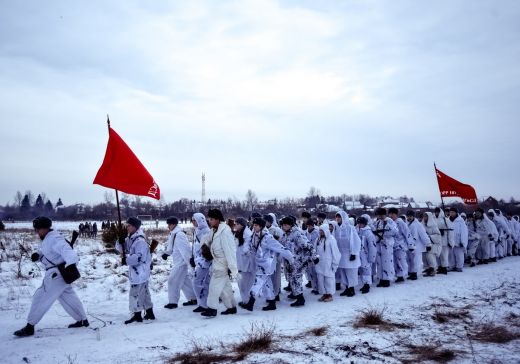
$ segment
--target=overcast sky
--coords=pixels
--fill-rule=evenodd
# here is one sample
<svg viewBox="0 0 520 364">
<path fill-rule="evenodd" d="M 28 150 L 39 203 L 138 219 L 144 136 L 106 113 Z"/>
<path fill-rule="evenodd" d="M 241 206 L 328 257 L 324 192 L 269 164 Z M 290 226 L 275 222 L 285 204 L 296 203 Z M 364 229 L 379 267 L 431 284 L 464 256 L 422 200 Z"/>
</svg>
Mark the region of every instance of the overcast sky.
<svg viewBox="0 0 520 364">
<path fill-rule="evenodd" d="M 104 156 L 107 141 L 106 114 L 110 114 L 113 127 L 131 147 L 156 180 L 168 202 L 181 197 L 200 198 L 201 171 L 207 174 L 207 198 L 234 196 L 242 200 L 248 188 L 262 198 L 304 196 L 312 185 L 326 195 L 367 193 L 374 195 L 413 195 L 418 201 L 439 200 L 433 161 L 447 174 L 475 187 L 479 197 L 493 195 L 507 199 L 520 196 L 518 146 L 520 135 L 520 1 L 412 1 L 168 1 L 25 1 L 3 0 L 0 15 L 0 161 L 0 204 L 11 202 L 16 191 L 45 192 L 54 203 L 60 196 L 65 203 L 102 201 L 105 188 L 91 184 Z"/>
</svg>

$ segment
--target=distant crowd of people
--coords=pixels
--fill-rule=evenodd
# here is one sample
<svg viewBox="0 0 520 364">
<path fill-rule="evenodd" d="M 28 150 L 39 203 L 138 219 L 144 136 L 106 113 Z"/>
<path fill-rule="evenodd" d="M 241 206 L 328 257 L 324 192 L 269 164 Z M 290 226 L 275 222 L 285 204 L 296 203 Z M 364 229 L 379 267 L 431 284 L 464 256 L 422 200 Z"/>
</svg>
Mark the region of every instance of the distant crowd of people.
<svg viewBox="0 0 520 364">
<path fill-rule="evenodd" d="M 80 223 L 78 228 L 80 237 L 92 238 L 96 238 L 98 231 L 98 227 L 96 222 L 93 223 L 89 222 Z"/>
</svg>

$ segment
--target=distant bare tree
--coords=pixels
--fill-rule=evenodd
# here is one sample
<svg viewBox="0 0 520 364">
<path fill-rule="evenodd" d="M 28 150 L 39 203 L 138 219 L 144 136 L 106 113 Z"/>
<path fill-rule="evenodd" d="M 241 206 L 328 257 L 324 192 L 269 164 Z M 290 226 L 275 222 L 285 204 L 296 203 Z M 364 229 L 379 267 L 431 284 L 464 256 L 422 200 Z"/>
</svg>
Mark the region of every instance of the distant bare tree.
<svg viewBox="0 0 520 364">
<path fill-rule="evenodd" d="M 307 196 L 310 197 L 320 196 L 320 190 L 313 186 L 311 186 L 308 192 Z"/>
<path fill-rule="evenodd" d="M 114 193 L 110 190 L 108 190 L 104 192 L 104 200 L 106 204 L 111 205 L 112 205 L 115 198 Z"/>
<path fill-rule="evenodd" d="M 253 191 L 249 189 L 246 194 L 246 205 L 248 210 L 253 211 L 258 202 L 258 199 L 256 195 Z"/>
<path fill-rule="evenodd" d="M 23 195 L 20 191 L 17 191 L 14 197 L 14 201 L 16 206 L 19 208 L 21 207 L 21 204 L 24 196 Z"/>
</svg>

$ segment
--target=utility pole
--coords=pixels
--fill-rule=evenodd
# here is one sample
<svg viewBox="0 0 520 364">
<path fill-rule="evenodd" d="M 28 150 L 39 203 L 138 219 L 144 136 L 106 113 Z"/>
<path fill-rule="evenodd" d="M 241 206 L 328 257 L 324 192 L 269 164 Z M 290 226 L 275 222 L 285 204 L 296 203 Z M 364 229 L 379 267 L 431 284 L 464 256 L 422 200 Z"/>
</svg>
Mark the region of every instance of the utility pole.
<svg viewBox="0 0 520 364">
<path fill-rule="evenodd" d="M 206 201 L 205 180 L 206 182 L 205 174 L 203 171 L 202 176 L 202 186 L 201 199 L 201 203 L 203 203 L 203 205 Z"/>
</svg>

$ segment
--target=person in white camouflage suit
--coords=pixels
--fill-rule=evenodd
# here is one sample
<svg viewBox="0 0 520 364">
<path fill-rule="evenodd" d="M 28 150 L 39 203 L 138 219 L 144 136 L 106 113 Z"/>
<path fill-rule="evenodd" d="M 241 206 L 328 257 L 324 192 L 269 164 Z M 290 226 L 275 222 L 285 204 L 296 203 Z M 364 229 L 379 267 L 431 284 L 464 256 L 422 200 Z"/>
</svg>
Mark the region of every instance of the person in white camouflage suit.
<svg viewBox="0 0 520 364">
<path fill-rule="evenodd" d="M 305 300 L 303 294 L 303 281 L 302 283 L 303 274 L 309 262 L 313 261 L 316 265 L 319 261 L 316 255 L 315 249 L 302 232 L 296 225 L 295 219 L 291 217 L 284 217 L 281 222 L 284 233 L 280 241 L 282 245 L 288 249 L 294 255 L 294 263 L 290 264 L 286 263 L 285 267 L 288 273 L 289 279 L 289 284 L 291 291 L 289 298 L 297 300 L 291 304 L 291 307 L 299 307 L 305 305 Z"/>
<path fill-rule="evenodd" d="M 395 241 L 395 237 L 399 232 L 393 220 L 386 216 L 388 211 L 384 208 L 378 208 L 375 212 L 377 219 L 374 225 L 374 234 L 376 235 L 377 255 L 376 261 L 377 265 L 377 273 L 379 280 L 377 287 L 382 287 L 386 288 L 390 286 L 390 281 L 394 280 L 395 272 L 393 257 L 393 248 Z"/>
<path fill-rule="evenodd" d="M 249 299 L 247 303 L 239 306 L 249 311 L 253 311 L 255 302 L 258 297 L 265 297 L 267 302 L 267 306 L 263 307 L 262 311 L 267 311 L 276 310 L 275 294 L 273 287 L 272 275 L 276 268 L 278 255 L 288 262 L 289 265 L 294 263 L 294 258 L 290 251 L 281 244 L 271 235 L 266 227 L 266 222 L 263 218 L 257 217 L 252 221 L 253 234 L 249 238 L 247 245 L 250 249 L 250 253 L 254 258 L 256 268 L 254 282 L 249 293 Z"/>
</svg>

